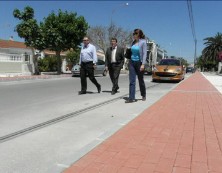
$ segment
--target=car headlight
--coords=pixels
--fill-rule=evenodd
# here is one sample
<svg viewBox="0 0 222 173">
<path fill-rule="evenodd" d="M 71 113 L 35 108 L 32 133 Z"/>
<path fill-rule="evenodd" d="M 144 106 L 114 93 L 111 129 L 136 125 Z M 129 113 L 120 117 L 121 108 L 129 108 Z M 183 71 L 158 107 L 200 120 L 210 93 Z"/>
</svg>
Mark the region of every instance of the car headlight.
<svg viewBox="0 0 222 173">
<path fill-rule="evenodd" d="M 174 71 L 178 72 L 181 72 L 181 68 L 178 68 Z"/>
</svg>

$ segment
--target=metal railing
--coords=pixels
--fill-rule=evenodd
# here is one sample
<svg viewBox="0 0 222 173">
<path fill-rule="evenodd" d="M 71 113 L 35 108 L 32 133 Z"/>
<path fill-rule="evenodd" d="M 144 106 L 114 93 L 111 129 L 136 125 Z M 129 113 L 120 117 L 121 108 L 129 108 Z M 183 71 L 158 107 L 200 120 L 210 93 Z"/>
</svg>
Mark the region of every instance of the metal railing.
<svg viewBox="0 0 222 173">
<path fill-rule="evenodd" d="M 0 62 L 23 62 L 30 61 L 30 57 L 29 55 L 21 54 L 10 54 L 0 53 Z"/>
</svg>

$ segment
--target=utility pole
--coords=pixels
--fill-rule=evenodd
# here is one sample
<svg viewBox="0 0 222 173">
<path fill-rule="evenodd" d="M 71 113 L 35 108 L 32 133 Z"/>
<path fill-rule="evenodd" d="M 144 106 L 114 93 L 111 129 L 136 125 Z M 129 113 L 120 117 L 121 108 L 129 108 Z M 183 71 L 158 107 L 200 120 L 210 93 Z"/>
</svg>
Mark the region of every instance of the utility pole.
<svg viewBox="0 0 222 173">
<path fill-rule="evenodd" d="M 194 68 L 195 66 L 197 57 L 196 56 L 197 44 L 197 40 L 195 38 L 194 43 L 195 41 L 195 46 L 194 59 Z"/>
</svg>

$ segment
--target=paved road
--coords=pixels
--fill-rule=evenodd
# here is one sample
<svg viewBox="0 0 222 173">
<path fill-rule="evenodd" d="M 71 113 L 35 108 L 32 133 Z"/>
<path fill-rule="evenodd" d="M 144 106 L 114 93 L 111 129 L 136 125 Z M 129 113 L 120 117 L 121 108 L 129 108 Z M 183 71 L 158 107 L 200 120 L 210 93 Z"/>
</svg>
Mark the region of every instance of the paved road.
<svg viewBox="0 0 222 173">
<path fill-rule="evenodd" d="M 72 114 L 69 118 L 60 122 L 45 127 L 22 135 L 4 142 L 0 143 L 0 172 L 9 173 L 55 173 L 60 172 L 115 132 L 137 116 L 145 109 L 157 101 L 176 86 L 178 83 L 152 83 L 149 75 L 145 79 L 147 86 L 147 102 L 139 101 L 133 104 L 125 104 L 123 98 L 127 96 L 128 90 L 128 75 L 121 75 L 120 84 L 120 92 L 113 96 L 109 93 L 111 92 L 110 81 L 108 77 L 97 77 L 98 81 L 102 84 L 102 94 L 96 93 L 96 88 L 89 81 L 89 90 L 92 94 L 88 94 L 79 96 L 77 93 L 80 87 L 79 78 L 72 78 L 28 81 L 12 82 L 4 82 L 0 84 L 0 95 L 2 96 L 0 100 L 0 130 L 1 136 L 53 119 L 60 116 Z M 81 110 L 80 114 L 75 114 L 77 110 Z M 82 112 L 88 108 L 90 111 Z M 137 92 L 137 98 L 141 98 Z M 107 104 L 98 104 L 104 102 Z"/>
</svg>

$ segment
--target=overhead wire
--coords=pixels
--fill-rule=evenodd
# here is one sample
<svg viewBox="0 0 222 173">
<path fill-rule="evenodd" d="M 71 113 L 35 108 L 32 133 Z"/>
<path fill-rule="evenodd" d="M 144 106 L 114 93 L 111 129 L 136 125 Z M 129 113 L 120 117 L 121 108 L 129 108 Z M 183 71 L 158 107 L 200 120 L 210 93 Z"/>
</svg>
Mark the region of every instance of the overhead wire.
<svg viewBox="0 0 222 173">
<path fill-rule="evenodd" d="M 187 0 L 188 6 L 189 17 L 191 26 L 192 34 L 195 41 L 196 39 L 195 26 L 194 25 L 193 12 L 192 7 L 191 0 Z"/>
<path fill-rule="evenodd" d="M 196 51 L 197 47 L 196 49 L 197 45 L 197 42 L 196 35 L 194 22 L 193 13 L 191 0 L 187 0 L 187 4 L 188 8 L 189 16 L 191 27 L 192 34 L 194 41 L 195 46 L 194 59 L 194 63 L 195 65 L 196 57 Z"/>
</svg>

